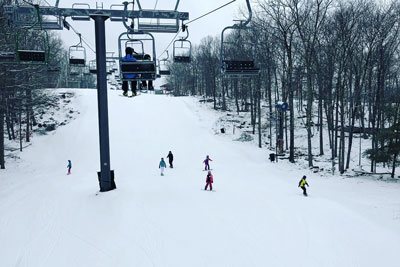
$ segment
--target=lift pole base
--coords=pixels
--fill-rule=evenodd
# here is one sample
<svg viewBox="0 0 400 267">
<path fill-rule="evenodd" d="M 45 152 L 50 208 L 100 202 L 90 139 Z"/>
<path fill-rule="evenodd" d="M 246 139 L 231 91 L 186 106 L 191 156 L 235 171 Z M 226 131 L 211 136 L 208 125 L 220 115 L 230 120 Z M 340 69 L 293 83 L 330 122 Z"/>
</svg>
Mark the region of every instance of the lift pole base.
<svg viewBox="0 0 400 267">
<path fill-rule="evenodd" d="M 110 191 L 116 189 L 116 186 L 114 178 L 114 170 L 110 170 L 110 181 L 106 181 L 101 179 L 101 172 L 97 172 L 100 188 L 100 192 L 105 192 Z"/>
</svg>

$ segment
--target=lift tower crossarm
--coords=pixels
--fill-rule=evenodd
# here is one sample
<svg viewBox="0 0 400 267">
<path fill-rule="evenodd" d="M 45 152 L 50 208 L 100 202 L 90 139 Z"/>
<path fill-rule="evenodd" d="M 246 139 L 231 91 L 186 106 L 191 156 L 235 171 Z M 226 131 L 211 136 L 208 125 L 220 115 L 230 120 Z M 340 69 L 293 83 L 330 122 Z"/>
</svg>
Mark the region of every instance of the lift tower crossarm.
<svg viewBox="0 0 400 267">
<path fill-rule="evenodd" d="M 88 16 L 88 17 L 96 15 L 115 18 L 116 17 L 140 18 L 157 19 L 170 19 L 189 20 L 189 12 L 184 12 L 161 10 L 151 10 L 129 11 L 120 10 L 104 9 L 88 9 L 66 8 L 49 7 L 45 6 L 40 6 L 39 9 L 40 14 L 43 15 L 68 17 L 75 16 Z M 11 14 L 15 13 L 35 16 L 37 15 L 37 11 L 34 6 L 5 6 L 4 9 L 5 13 Z"/>
</svg>

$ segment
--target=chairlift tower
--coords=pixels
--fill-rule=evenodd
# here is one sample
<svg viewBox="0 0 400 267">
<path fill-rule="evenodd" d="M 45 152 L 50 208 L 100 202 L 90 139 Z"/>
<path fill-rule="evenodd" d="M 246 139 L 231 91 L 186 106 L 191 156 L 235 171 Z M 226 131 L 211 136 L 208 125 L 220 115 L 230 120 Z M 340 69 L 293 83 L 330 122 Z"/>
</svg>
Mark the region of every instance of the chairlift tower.
<svg viewBox="0 0 400 267">
<path fill-rule="evenodd" d="M 148 32 L 163 32 L 176 33 L 179 29 L 179 21 L 184 21 L 189 19 L 189 12 L 177 12 L 179 0 L 177 0 L 174 10 L 146 10 L 141 8 L 140 1 L 136 0 L 139 10 L 132 10 L 108 9 L 97 8 L 92 10 L 88 4 L 74 4 L 72 8 L 58 8 L 58 0 L 55 7 L 29 4 L 20 5 L 17 0 L 15 5 L 9 5 L 4 7 L 5 14 L 9 16 L 10 22 L 17 26 L 34 26 L 38 25 L 38 20 L 43 21 L 39 28 L 43 30 L 60 30 L 66 25 L 65 18 L 70 17 L 75 20 L 86 21 L 94 20 L 95 26 L 96 54 L 96 63 L 98 102 L 99 135 L 100 143 L 100 173 L 99 177 L 100 187 L 100 192 L 110 191 L 116 188 L 111 172 L 110 167 L 109 130 L 108 119 L 107 81 L 106 58 L 105 27 L 105 21 L 110 18 L 110 21 L 121 21 L 125 22 L 128 19 L 137 19 L 139 30 L 144 30 Z M 156 23 L 151 23 L 154 19 Z"/>
</svg>

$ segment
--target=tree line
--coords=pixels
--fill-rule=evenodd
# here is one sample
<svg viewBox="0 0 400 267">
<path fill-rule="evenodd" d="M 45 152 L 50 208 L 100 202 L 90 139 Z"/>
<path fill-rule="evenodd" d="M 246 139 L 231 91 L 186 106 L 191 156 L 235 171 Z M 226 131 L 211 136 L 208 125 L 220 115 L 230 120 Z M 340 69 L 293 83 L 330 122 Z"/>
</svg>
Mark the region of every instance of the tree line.
<svg viewBox="0 0 400 267">
<path fill-rule="evenodd" d="M 4 139 L 15 140 L 20 140 L 20 150 L 22 150 L 22 139 L 29 143 L 33 124 L 37 125 L 36 118 L 39 114 L 36 112 L 44 106 L 52 105 L 53 98 L 47 95 L 43 88 L 52 88 L 69 87 L 70 84 L 76 87 L 93 87 L 95 81 L 93 77 L 89 76 L 80 75 L 77 80 L 69 76 L 68 54 L 61 39 L 55 33 L 19 27 L 15 27 L 4 12 L 4 6 L 12 4 L 12 0 L 4 0 L 0 2 L 0 168 L 5 169 L 5 148 Z M 14 60 L 17 49 L 41 50 L 48 50 L 48 59 L 46 64 L 22 64 Z"/>
<path fill-rule="evenodd" d="M 260 75 L 253 78 L 238 78 L 224 79 L 221 73 L 221 37 L 206 36 L 193 50 L 191 63 L 184 64 L 170 62 L 171 75 L 166 79 L 176 95 L 201 95 L 212 98 L 215 109 L 228 110 L 227 101 L 233 103 L 237 112 L 250 111 L 254 134 L 258 128 L 259 147 L 262 145 L 261 136 L 262 114 L 266 114 L 270 125 L 276 123 L 270 117 L 281 118 L 277 129 L 287 142 L 283 149 L 288 151 L 290 162 L 295 162 L 295 127 L 301 119 L 307 132 L 307 158 L 309 167 L 313 167 L 314 161 L 313 147 L 318 148 L 318 155 L 329 153 L 333 166 L 337 163 L 339 172 L 343 174 L 350 166 L 351 156 L 355 149 L 354 144 L 355 133 L 370 141 L 370 147 L 363 152 L 370 160 L 370 172 L 376 172 L 377 163 L 392 165 L 392 178 L 394 176 L 400 150 L 400 90 L 399 85 L 400 65 L 399 60 L 400 4 L 397 0 L 390 3 L 380 3 L 369 0 L 258 0 L 249 29 L 232 31 L 228 37 L 233 47 L 225 51 L 225 56 L 239 60 L 245 60 L 251 54 L 260 67 Z M 275 105 L 276 101 L 283 101 L 289 104 L 288 112 L 276 112 Z M 318 129 L 318 142 L 312 142 L 314 128 Z M 328 141 L 330 150 L 325 152 L 324 145 Z M 266 107 L 261 106 L 260 101 L 267 103 Z M 240 105 L 244 102 L 250 105 Z"/>
</svg>

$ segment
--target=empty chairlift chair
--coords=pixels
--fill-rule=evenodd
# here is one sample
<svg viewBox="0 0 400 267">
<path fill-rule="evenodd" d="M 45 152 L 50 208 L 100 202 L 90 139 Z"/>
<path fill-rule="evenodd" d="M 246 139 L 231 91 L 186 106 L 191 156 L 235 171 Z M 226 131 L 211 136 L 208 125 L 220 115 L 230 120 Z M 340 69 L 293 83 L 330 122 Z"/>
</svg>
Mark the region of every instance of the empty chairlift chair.
<svg viewBox="0 0 400 267">
<path fill-rule="evenodd" d="M 9 7 L 5 6 L 5 10 L 9 9 L 7 13 L 11 14 L 11 19 L 14 25 L 20 28 L 28 28 L 34 30 L 62 30 L 63 28 L 62 17 L 57 14 L 49 15 L 44 15 L 39 12 L 39 5 L 34 5 L 35 10 L 35 14 L 28 11 L 24 12 L 18 12 L 17 8 L 11 9 L 11 12 Z M 14 4 L 13 7 L 22 7 L 20 8 L 32 7 L 32 4 L 29 4 L 28 1 L 9 1 L 11 2 L 15 2 L 15 6 Z M 54 7 L 47 7 L 50 9 L 57 8 L 58 6 Z"/>
<path fill-rule="evenodd" d="M 242 42 L 240 32 L 242 32 L 251 29 L 246 25 L 251 21 L 252 13 L 250 5 L 249 0 L 246 0 L 247 5 L 249 12 L 249 17 L 245 22 L 241 21 L 237 24 L 230 26 L 224 28 L 221 34 L 221 70 L 223 77 L 227 78 L 231 77 L 248 77 L 255 76 L 259 75 L 260 69 L 255 61 L 256 56 L 256 52 L 257 42 L 249 42 L 246 44 Z M 224 34 L 226 30 L 232 30 L 233 33 L 237 33 L 238 37 L 234 36 L 233 41 L 226 41 Z M 240 51 L 241 53 L 237 51 L 246 48 L 252 51 L 251 53 Z M 238 46 L 239 42 L 243 45 Z"/>
<path fill-rule="evenodd" d="M 69 47 L 69 64 L 78 67 L 85 67 L 86 61 L 86 51 L 84 47 L 83 48 L 81 40 L 81 36 L 79 33 L 78 35 L 80 39 L 80 42 L 76 45 Z"/>
<path fill-rule="evenodd" d="M 95 74 L 97 73 L 97 69 L 96 60 L 93 60 L 89 61 L 89 71 L 91 74 Z"/>
<path fill-rule="evenodd" d="M 168 50 L 166 50 L 167 57 L 163 59 L 162 58 L 159 62 L 159 74 L 162 76 L 166 76 L 170 75 L 170 71 L 168 66 L 168 62 L 169 56 Z"/>
<path fill-rule="evenodd" d="M 144 18 L 138 18 L 138 30 L 141 31 L 151 32 L 166 33 L 175 33 L 179 31 L 179 20 L 188 18 L 182 18 L 177 10 L 180 1 L 177 0 L 175 6 L 174 10 L 168 10 L 171 15 L 165 18 L 156 18 L 152 19 Z M 139 0 L 136 0 L 137 6 L 140 12 L 146 12 L 146 10 L 142 8 Z"/>
<path fill-rule="evenodd" d="M 174 41 L 173 46 L 173 61 L 176 63 L 190 63 L 191 61 L 191 53 L 192 47 L 191 42 L 187 39 L 189 35 L 189 30 L 188 32 L 187 26 L 183 25 L 182 27 L 182 31 L 186 31 L 187 35 L 187 36 Z"/>
<path fill-rule="evenodd" d="M 48 60 L 49 49 L 48 44 L 48 39 L 47 32 L 42 32 L 42 42 L 38 42 L 36 45 L 41 47 L 41 49 L 35 49 L 37 50 L 29 49 L 24 48 L 31 44 L 25 40 L 26 34 L 28 34 L 28 30 L 24 30 L 21 34 L 17 29 L 16 36 L 16 54 L 15 52 L 17 62 L 23 64 L 31 64 L 35 65 L 40 64 L 47 64 Z"/>
</svg>

